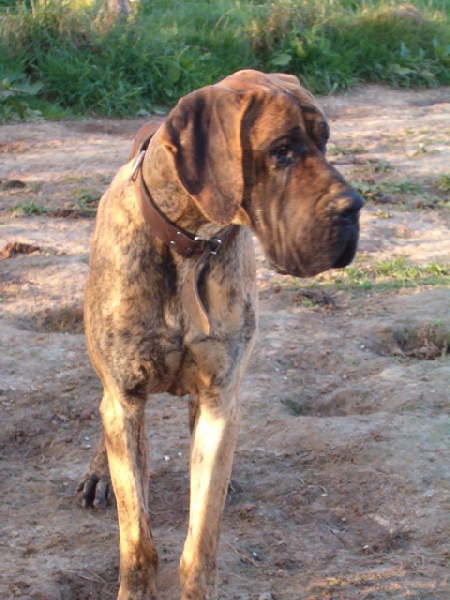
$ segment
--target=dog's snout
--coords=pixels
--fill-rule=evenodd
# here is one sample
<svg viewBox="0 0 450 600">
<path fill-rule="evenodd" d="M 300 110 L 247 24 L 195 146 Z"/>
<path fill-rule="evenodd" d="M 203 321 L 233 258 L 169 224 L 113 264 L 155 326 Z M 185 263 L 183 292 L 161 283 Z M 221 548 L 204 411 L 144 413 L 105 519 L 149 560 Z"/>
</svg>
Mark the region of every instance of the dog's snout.
<svg viewBox="0 0 450 600">
<path fill-rule="evenodd" d="M 330 208 L 338 215 L 341 220 L 346 221 L 350 221 L 356 218 L 364 203 L 361 197 L 356 190 L 350 189 L 349 191 L 334 198 L 330 204 Z"/>
</svg>

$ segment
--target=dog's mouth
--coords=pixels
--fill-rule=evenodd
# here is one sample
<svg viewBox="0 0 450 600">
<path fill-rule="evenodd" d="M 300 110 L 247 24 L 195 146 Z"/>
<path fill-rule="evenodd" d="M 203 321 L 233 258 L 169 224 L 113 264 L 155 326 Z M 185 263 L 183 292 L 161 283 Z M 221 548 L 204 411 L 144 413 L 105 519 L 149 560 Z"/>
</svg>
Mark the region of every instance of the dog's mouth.
<svg viewBox="0 0 450 600">
<path fill-rule="evenodd" d="M 318 264 L 314 265 L 300 265 L 292 263 L 288 263 L 285 265 L 281 265 L 273 259 L 269 258 L 268 259 L 271 268 L 278 273 L 285 275 L 290 275 L 295 277 L 299 277 L 306 278 L 312 277 L 332 267 L 329 265 L 327 266 Z"/>
<path fill-rule="evenodd" d="M 347 239 L 339 244 L 339 252 L 332 253 L 332 255 L 315 255 L 309 260 L 299 260 L 298 256 L 289 258 L 282 260 L 270 253 L 266 254 L 267 258 L 272 269 L 283 275 L 288 275 L 305 278 L 313 277 L 318 274 L 329 269 L 341 269 L 347 266 L 352 262 L 357 250 L 359 235 L 359 227 L 355 227 Z"/>
<path fill-rule="evenodd" d="M 333 262 L 332 268 L 340 269 L 345 267 L 349 265 L 352 261 L 356 253 L 358 242 L 358 235 L 356 235 L 348 241 L 339 257 Z"/>
</svg>

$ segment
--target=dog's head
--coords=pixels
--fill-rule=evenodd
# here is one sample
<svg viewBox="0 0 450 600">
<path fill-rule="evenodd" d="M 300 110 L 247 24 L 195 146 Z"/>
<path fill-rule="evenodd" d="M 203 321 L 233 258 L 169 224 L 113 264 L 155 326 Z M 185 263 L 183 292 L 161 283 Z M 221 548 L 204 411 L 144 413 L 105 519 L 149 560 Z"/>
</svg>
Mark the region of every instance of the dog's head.
<svg viewBox="0 0 450 600">
<path fill-rule="evenodd" d="M 208 221 L 224 226 L 230 223 L 248 225 L 259 239 L 272 266 L 280 272 L 304 277 L 311 276 L 330 268 L 347 266 L 355 255 L 359 233 L 359 213 L 363 201 L 324 157 L 330 128 L 310 93 L 301 87 L 296 77 L 282 74 L 267 75 L 247 69 L 230 76 L 215 85 L 200 89 L 184 97 L 172 111 L 157 135 L 157 144 L 164 147 L 183 189 L 194 201 L 202 214 Z"/>
</svg>

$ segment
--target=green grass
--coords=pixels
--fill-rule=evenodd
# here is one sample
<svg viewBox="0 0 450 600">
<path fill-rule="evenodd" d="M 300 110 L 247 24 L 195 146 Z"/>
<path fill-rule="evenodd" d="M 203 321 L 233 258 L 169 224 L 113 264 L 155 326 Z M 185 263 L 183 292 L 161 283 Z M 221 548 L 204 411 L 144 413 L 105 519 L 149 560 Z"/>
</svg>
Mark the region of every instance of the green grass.
<svg viewBox="0 0 450 600">
<path fill-rule="evenodd" d="M 357 288 L 362 289 L 394 289 L 408 287 L 436 285 L 450 285 L 450 263 L 444 264 L 433 262 L 425 266 L 412 265 L 405 257 L 397 257 L 397 258 L 376 263 L 370 266 L 351 265 L 343 270 L 338 276 L 334 278 L 334 282 L 339 289 Z"/>
<path fill-rule="evenodd" d="M 437 178 L 437 179 L 435 184 L 438 189 L 443 192 L 446 193 L 450 192 L 450 174 L 444 174 Z"/>
<path fill-rule="evenodd" d="M 12 216 L 17 217 L 38 216 L 46 213 L 47 209 L 41 205 L 37 205 L 33 203 L 22 203 L 14 205 L 10 208 L 8 212 L 12 213 Z"/>
<path fill-rule="evenodd" d="M 329 93 L 351 87 L 360 82 L 380 82 L 399 87 L 450 85 L 450 37 L 449 16 L 450 0 L 418 0 L 406 5 L 399 1 L 371 0 L 267 0 L 163 1 L 141 0 L 132 4 L 133 12 L 127 22 L 108 27 L 96 15 L 98 4 L 87 0 L 84 4 L 60 0 L 21 0 L 0 0 L 0 120 L 31 118 L 40 113 L 54 117 L 59 110 L 75 114 L 117 115 L 129 117 L 175 103 L 180 96 L 198 87 L 210 84 L 238 69 L 247 68 L 294 73 L 315 93 Z"/>
<path fill-rule="evenodd" d="M 433 180 L 418 181 L 409 179 L 394 179 L 368 183 L 365 181 L 353 181 L 354 186 L 366 202 L 387 202 L 396 206 L 397 209 L 401 210 L 408 206 L 411 208 L 423 208 L 427 207 L 431 208 L 448 206 L 448 193 L 450 190 L 450 176 L 444 173 Z M 392 167 L 387 163 L 374 166 L 375 172 L 385 173 L 390 171 Z"/>
<path fill-rule="evenodd" d="M 372 200 L 376 200 L 381 197 L 388 195 L 415 196 L 424 194 L 424 187 L 421 183 L 407 179 L 400 180 L 389 180 L 376 183 L 354 182 L 354 185 L 363 198 L 368 201 Z"/>
<path fill-rule="evenodd" d="M 347 267 L 338 271 L 331 271 L 318 275 L 312 280 L 286 276 L 278 284 L 281 288 L 301 291 L 298 301 L 306 308 L 316 304 L 332 305 L 333 291 L 338 290 L 346 291 L 358 295 L 365 292 L 387 292 L 404 288 L 411 288 L 423 286 L 450 286 L 450 262 L 443 263 L 432 262 L 427 265 L 414 265 L 403 255 L 390 260 L 380 261 L 369 265 L 363 256 Z M 331 301 L 321 302 L 323 298 L 331 298 Z"/>
<path fill-rule="evenodd" d="M 76 209 L 89 212 L 95 214 L 97 211 L 98 205 L 101 198 L 101 195 L 95 193 L 91 193 L 87 191 L 83 191 L 73 202 L 73 204 Z"/>
</svg>

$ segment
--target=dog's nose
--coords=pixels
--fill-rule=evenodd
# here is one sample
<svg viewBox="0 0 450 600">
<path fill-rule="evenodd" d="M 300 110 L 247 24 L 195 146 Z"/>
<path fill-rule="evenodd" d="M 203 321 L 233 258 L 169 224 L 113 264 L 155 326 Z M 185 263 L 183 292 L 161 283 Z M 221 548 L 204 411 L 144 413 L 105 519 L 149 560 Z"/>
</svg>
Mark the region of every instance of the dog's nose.
<svg viewBox="0 0 450 600">
<path fill-rule="evenodd" d="M 331 201 L 330 206 L 331 210 L 337 214 L 342 221 L 347 222 L 355 221 L 364 203 L 363 200 L 356 190 L 350 189 L 347 191 L 340 194 Z"/>
</svg>

